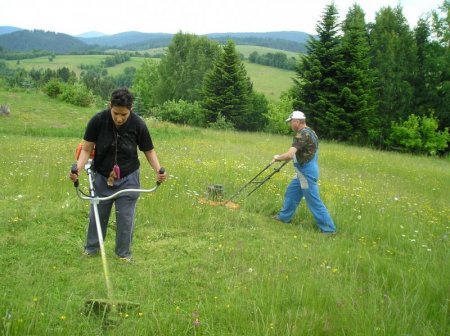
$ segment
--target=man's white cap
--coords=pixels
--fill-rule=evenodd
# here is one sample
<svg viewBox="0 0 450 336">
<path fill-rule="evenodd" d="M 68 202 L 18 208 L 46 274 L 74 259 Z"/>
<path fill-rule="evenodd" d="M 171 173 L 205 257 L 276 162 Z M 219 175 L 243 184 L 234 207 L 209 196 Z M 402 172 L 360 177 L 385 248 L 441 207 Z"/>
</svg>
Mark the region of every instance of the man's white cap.
<svg viewBox="0 0 450 336">
<path fill-rule="evenodd" d="M 305 120 L 306 118 L 303 112 L 299 111 L 293 111 L 288 118 L 288 119 L 284 120 L 287 122 L 291 121 L 292 119 L 296 119 Z"/>
</svg>

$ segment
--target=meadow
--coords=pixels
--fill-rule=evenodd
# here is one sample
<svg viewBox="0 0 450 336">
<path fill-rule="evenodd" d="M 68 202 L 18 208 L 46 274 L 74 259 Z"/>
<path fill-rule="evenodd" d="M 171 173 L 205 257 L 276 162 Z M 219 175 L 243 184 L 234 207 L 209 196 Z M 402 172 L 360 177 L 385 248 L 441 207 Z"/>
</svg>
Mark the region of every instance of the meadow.
<svg viewBox="0 0 450 336">
<path fill-rule="evenodd" d="M 245 58 L 249 58 L 250 54 L 256 51 L 259 55 L 270 53 L 282 53 L 286 54 L 288 58 L 291 57 L 297 58 L 299 55 L 299 53 L 288 51 L 259 46 L 249 45 L 236 45 L 236 48 L 237 52 L 242 54 Z"/>
<path fill-rule="evenodd" d="M 290 145 L 290 136 L 197 129 L 147 119 L 159 158 L 170 176 L 155 193 L 142 195 L 138 205 L 133 250 L 134 263 L 123 263 L 114 256 L 114 216 L 111 221 L 105 245 L 114 298 L 140 303 L 140 310 L 122 314 L 112 326 L 104 318 L 85 315 L 84 304 L 87 299 L 106 298 L 107 294 L 100 257 L 82 257 L 89 203 L 78 198 L 68 175 L 76 147 L 83 135 L 85 123 L 100 107 L 78 108 L 53 100 L 38 92 L 16 92 L 0 89 L 0 103 L 8 102 L 11 107 L 11 116 L 0 116 L 0 186 L 0 307 L 2 335 L 281 335 L 399 335 L 436 336 L 449 334 L 449 304 L 450 162 L 443 159 L 392 153 L 322 141 L 320 147 L 321 195 L 338 227 L 338 234 L 331 237 L 321 235 L 303 202 L 291 224 L 281 224 L 269 218 L 281 207 L 284 189 L 294 173 L 288 165 L 253 194 L 237 197 L 238 210 L 201 203 L 209 185 L 223 184 L 226 199 L 265 167 L 274 155 L 285 151 Z M 141 177 L 144 188 L 154 186 L 154 175 L 142 159 Z M 80 179 L 81 188 L 86 188 L 87 181 L 84 173 Z"/>
<path fill-rule="evenodd" d="M 244 61 L 244 65 L 256 91 L 264 94 L 270 100 L 278 100 L 282 93 L 288 90 L 293 84 L 292 78 L 295 77 L 295 72 L 292 71 L 265 66 Z M 42 57 L 22 60 L 18 63 L 15 61 L 6 61 L 7 65 L 13 69 L 22 68 L 28 71 L 48 68 L 54 70 L 61 68 L 66 67 L 75 72 L 79 76 L 82 71 L 81 65 L 89 65 L 93 66 L 98 65 L 109 56 L 101 55 L 58 55 L 51 61 L 46 57 Z M 129 61 L 107 68 L 108 74 L 112 76 L 120 75 L 124 71 L 126 67 L 135 67 L 137 70 L 145 59 L 142 57 L 131 57 Z M 265 49 L 261 47 L 249 46 L 240 46 L 237 49 L 238 53 L 242 47 L 246 53 L 252 50 L 259 50 L 262 54 Z M 159 62 L 159 58 L 155 58 L 154 61 Z M 274 49 L 264 48 L 269 50 L 275 51 Z"/>
</svg>

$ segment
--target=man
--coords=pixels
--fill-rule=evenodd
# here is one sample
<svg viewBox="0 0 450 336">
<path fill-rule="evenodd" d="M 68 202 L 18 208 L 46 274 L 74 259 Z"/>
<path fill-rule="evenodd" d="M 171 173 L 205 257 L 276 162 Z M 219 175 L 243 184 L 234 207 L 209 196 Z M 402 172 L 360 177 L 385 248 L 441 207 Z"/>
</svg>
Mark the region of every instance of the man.
<svg viewBox="0 0 450 336">
<path fill-rule="evenodd" d="M 149 164 L 157 176 L 158 182 L 163 182 L 166 178 L 166 172 L 160 172 L 161 167 L 147 126 L 139 116 L 132 112 L 134 96 L 127 88 L 114 90 L 111 96 L 109 107 L 93 116 L 87 125 L 85 132 L 83 146 L 77 161 L 77 171 L 82 170 L 95 147 L 95 155 L 93 161 L 93 169 L 95 173 L 95 186 L 96 196 L 105 197 L 124 189 L 140 189 L 140 163 L 138 157 L 138 149 L 144 153 Z M 111 200 L 101 201 L 98 205 L 98 211 L 103 237 L 106 237 L 107 227 L 113 204 L 115 205 L 116 223 L 116 241 L 115 252 L 120 259 L 130 262 L 132 257 L 131 252 L 131 245 L 134 227 L 136 205 L 139 193 L 125 193 Z M 99 251 L 99 243 L 93 208 L 91 207 L 90 217 L 85 248 L 85 255 L 96 255 Z M 76 182 L 79 173 L 70 173 L 71 180 Z"/>
<path fill-rule="evenodd" d="M 320 197 L 317 181 L 319 176 L 318 159 L 318 138 L 314 131 L 306 125 L 306 118 L 303 112 L 299 111 L 294 111 L 285 122 L 290 122 L 291 128 L 295 133 L 292 145 L 285 154 L 274 155 L 273 161 L 286 161 L 293 160 L 296 175 L 286 189 L 284 202 L 282 208 L 278 214 L 274 216 L 274 219 L 287 223 L 291 220 L 302 198 L 304 197 L 307 205 L 318 225 L 321 232 L 325 234 L 333 234 L 337 231 L 335 225 Z"/>
</svg>

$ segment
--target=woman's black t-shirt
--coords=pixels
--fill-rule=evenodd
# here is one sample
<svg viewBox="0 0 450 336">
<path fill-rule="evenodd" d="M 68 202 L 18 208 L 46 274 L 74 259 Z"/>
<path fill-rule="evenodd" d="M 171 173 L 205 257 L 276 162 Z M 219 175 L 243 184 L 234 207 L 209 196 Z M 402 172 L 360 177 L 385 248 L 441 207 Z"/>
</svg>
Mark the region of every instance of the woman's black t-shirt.
<svg viewBox="0 0 450 336">
<path fill-rule="evenodd" d="M 111 114 L 111 110 L 108 109 L 96 114 L 88 123 L 84 136 L 84 141 L 95 142 L 95 156 L 93 162 L 93 169 L 107 178 L 116 163 L 120 168 L 121 177 L 125 177 L 139 168 L 140 164 L 138 157 L 137 147 L 142 151 L 148 151 L 154 149 L 151 137 L 148 129 L 142 118 L 131 112 L 129 118 L 119 129 L 114 124 Z"/>
</svg>

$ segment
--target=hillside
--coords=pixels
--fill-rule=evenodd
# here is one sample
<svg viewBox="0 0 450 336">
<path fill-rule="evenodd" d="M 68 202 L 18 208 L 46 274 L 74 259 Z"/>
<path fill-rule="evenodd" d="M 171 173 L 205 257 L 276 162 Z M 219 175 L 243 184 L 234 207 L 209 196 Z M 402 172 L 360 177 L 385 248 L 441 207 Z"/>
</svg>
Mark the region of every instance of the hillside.
<svg viewBox="0 0 450 336">
<path fill-rule="evenodd" d="M 78 52 L 84 52 L 90 49 L 91 47 L 74 37 L 66 34 L 52 32 L 39 30 L 29 31 L 31 30 L 20 30 L 8 34 L 0 35 L 0 47 L 7 50 L 22 52 L 37 50 L 44 50 L 56 53 L 62 53 L 62 54 Z"/>
<path fill-rule="evenodd" d="M 305 52 L 305 44 L 309 36 L 308 34 L 301 32 L 269 32 L 265 33 L 243 32 L 241 33 L 216 33 L 206 34 L 205 36 L 220 43 L 225 43 L 229 39 L 234 40 L 237 45 L 253 45 L 294 52 Z M 167 46 L 170 42 L 173 34 L 159 33 L 126 32 L 107 36 L 103 36 L 91 38 L 80 38 L 80 40 L 88 44 L 95 44 L 104 47 L 113 47 L 131 50 L 140 50 L 149 49 Z"/>
<path fill-rule="evenodd" d="M 101 48 L 106 49 L 115 48 L 129 50 L 141 50 L 150 49 L 168 46 L 174 34 L 164 33 L 146 33 L 130 31 L 117 34 L 91 37 L 82 37 L 85 36 L 92 36 L 92 33 L 86 33 L 76 37 L 65 34 L 39 30 L 20 30 L 20 28 L 10 27 L 0 27 L 0 47 L 6 50 L 19 52 L 23 52 L 35 50 L 44 50 L 56 53 L 82 53 L 88 50 Z M 305 52 L 305 44 L 309 35 L 302 32 L 271 32 L 263 33 L 243 32 L 241 33 L 215 33 L 204 35 L 209 38 L 225 44 L 228 39 L 233 39 L 236 45 L 252 45 L 294 52 Z"/>
<path fill-rule="evenodd" d="M 100 32 L 94 31 L 89 31 L 76 36 L 74 37 L 81 38 L 92 38 L 105 36 L 108 35 Z"/>
<path fill-rule="evenodd" d="M 22 30 L 21 28 L 10 26 L 0 26 L 0 35 L 8 34 L 13 32 Z"/>
<path fill-rule="evenodd" d="M 167 46 L 172 38 L 173 34 L 163 33 L 146 33 L 131 31 L 129 32 L 125 32 L 112 35 L 108 35 L 86 38 L 79 38 L 79 40 L 87 44 L 92 45 L 97 45 L 105 47 L 110 47 L 125 48 L 130 45 L 136 45 L 148 43 L 149 41 L 160 40 L 165 40 Z"/>
</svg>

